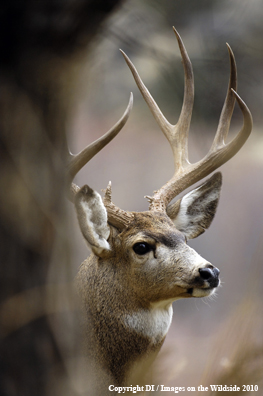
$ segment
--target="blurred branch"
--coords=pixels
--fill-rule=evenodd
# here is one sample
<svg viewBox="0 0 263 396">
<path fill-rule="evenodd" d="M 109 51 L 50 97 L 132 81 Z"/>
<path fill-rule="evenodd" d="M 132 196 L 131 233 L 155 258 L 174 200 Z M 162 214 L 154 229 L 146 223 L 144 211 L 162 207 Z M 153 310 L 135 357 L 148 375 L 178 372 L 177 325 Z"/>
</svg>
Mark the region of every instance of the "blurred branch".
<svg viewBox="0 0 263 396">
<path fill-rule="evenodd" d="M 5 396 L 26 395 L 31 396 L 54 395 L 62 380 L 68 381 L 63 362 L 64 352 L 70 355 L 77 340 L 68 326 L 69 350 L 61 351 L 61 342 L 55 333 L 53 326 L 46 314 L 58 316 L 58 312 L 64 303 L 60 298 L 66 291 L 55 285 L 64 278 L 69 283 L 70 251 L 67 206 L 65 198 L 65 167 L 67 159 L 66 142 L 66 125 L 71 115 L 76 79 L 89 45 L 107 17 L 121 4 L 120 0 L 59 1 L 47 0 L 41 1 L 23 0 L 19 2 L 12 0 L 2 4 L 0 16 L 0 162 L 1 203 L 0 212 L 0 301 L 1 307 L 0 328 L 0 393 Z M 58 310 L 56 303 L 59 299 L 62 304 Z M 66 392 L 72 394 L 70 383 Z M 49 285 L 50 277 L 54 285 Z M 60 340 L 66 338 L 60 335 Z"/>
</svg>

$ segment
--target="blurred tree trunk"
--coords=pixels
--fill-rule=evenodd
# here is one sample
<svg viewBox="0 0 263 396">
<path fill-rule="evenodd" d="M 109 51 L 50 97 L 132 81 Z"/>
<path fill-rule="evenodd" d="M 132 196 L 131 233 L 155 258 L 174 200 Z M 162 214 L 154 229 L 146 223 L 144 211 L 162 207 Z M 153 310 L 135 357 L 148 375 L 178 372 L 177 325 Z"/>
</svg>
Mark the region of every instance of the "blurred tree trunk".
<svg viewBox="0 0 263 396">
<path fill-rule="evenodd" d="M 81 56 L 108 15 L 120 4 L 121 0 L 44 0 L 40 1 L 28 0 L 10 0 L 1 4 L 0 23 L 0 198 L 0 382 L 0 396 L 38 396 L 50 394 L 50 389 L 57 389 L 51 384 L 63 377 L 64 367 L 62 356 L 48 319 L 45 315 L 45 286 L 51 262 L 55 260 L 66 266 L 69 260 L 67 239 L 67 215 L 65 195 L 66 179 L 65 175 L 66 153 L 65 129 L 71 105 L 70 100 L 73 90 L 76 73 L 81 62 Z M 68 394 L 75 394 L 67 390 Z"/>
</svg>

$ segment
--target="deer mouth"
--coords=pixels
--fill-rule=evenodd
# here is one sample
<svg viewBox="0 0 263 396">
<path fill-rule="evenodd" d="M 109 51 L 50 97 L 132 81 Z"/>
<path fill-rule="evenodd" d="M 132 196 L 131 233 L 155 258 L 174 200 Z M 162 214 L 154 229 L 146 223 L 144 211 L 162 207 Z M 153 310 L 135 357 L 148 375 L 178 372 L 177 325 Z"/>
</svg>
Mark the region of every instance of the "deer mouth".
<svg viewBox="0 0 263 396">
<path fill-rule="evenodd" d="M 187 294 L 191 296 L 192 297 L 197 297 L 197 298 L 210 296 L 211 295 L 215 292 L 216 287 L 201 288 L 195 287 L 193 288 L 191 288 L 187 289 Z"/>
<path fill-rule="evenodd" d="M 213 294 L 216 288 L 219 286 L 220 282 L 219 276 L 220 272 L 218 268 L 215 267 L 210 264 L 209 264 L 204 267 L 199 269 L 199 275 L 195 280 L 194 286 L 190 288 L 187 289 L 187 294 L 193 297 L 205 297 Z"/>
</svg>

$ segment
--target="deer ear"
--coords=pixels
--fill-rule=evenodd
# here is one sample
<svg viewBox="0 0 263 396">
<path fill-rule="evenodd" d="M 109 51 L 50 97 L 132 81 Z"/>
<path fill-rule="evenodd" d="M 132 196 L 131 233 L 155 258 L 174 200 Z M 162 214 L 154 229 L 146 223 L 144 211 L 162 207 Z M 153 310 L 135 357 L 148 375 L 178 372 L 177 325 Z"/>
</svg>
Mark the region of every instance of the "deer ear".
<svg viewBox="0 0 263 396">
<path fill-rule="evenodd" d="M 77 193 L 75 197 L 75 206 L 77 214 L 79 225 L 82 233 L 88 245 L 97 256 L 102 256 L 105 252 L 110 250 L 110 246 L 107 240 L 110 234 L 110 228 L 107 222 L 107 212 L 101 197 L 97 192 L 93 190 L 88 186 L 84 185 Z"/>
<path fill-rule="evenodd" d="M 204 183 L 173 204 L 167 206 L 167 214 L 173 221 L 177 229 L 183 233 L 189 239 L 195 238 L 204 232 L 210 225 L 215 215 L 220 194 L 222 182 L 222 176 L 220 172 L 217 172 Z"/>
</svg>

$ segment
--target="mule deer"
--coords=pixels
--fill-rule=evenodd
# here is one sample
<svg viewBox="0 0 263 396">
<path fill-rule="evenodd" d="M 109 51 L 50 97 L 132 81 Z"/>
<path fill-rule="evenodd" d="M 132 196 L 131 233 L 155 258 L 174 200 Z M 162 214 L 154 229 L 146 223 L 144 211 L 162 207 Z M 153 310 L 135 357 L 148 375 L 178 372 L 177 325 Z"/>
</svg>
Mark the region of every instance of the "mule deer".
<svg viewBox="0 0 263 396">
<path fill-rule="evenodd" d="M 123 53 L 125 59 L 143 96 L 160 128 L 170 143 L 173 152 L 175 171 L 173 177 L 151 197 L 147 197 L 149 201 L 149 212 L 127 212 L 116 207 L 111 200 L 111 182 L 107 187 L 103 201 L 98 193 L 86 185 L 81 188 L 72 183 L 71 190 L 81 231 L 92 252 L 91 256 L 82 264 L 77 277 L 77 284 L 85 315 L 85 328 L 88 354 L 98 371 L 106 373 L 107 388 L 111 383 L 118 386 L 141 383 L 142 368 L 149 366 L 162 345 L 172 320 L 172 302 L 180 298 L 203 297 L 213 294 L 219 284 L 219 270 L 199 255 L 186 244 L 187 240 L 198 236 L 208 228 L 215 214 L 221 187 L 221 173 L 217 172 L 205 182 L 174 203 L 170 203 L 177 195 L 212 172 L 236 154 L 248 138 L 252 128 L 252 118 L 248 108 L 236 92 L 237 79 L 234 55 L 228 45 L 231 67 L 229 84 L 217 131 L 210 150 L 206 156 L 197 163 L 191 164 L 188 159 L 187 142 L 194 97 L 194 89 L 192 65 L 180 36 L 174 28 L 180 50 L 184 69 L 185 79 L 184 101 L 178 123 L 172 126 L 164 116 L 142 81 L 134 66 L 127 56 Z M 120 121 L 103 137 L 72 158 L 69 167 L 71 181 L 88 160 L 115 136 L 126 122 L 132 107 L 132 95 L 127 109 Z M 225 144 L 236 99 L 242 112 L 244 121 L 242 129 L 229 143 Z M 105 394 L 106 390 L 101 390 L 101 394 Z"/>
</svg>

